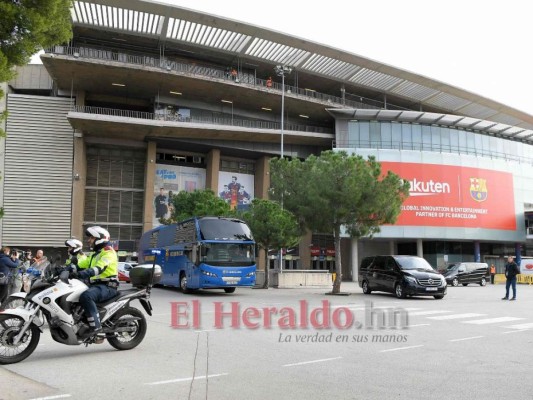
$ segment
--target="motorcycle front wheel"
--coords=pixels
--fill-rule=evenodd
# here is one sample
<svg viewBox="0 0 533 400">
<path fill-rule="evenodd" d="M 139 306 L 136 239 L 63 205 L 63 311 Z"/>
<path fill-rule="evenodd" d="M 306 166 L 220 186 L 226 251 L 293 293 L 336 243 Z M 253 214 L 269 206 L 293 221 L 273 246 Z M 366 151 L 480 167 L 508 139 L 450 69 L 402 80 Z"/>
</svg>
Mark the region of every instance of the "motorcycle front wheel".
<svg viewBox="0 0 533 400">
<path fill-rule="evenodd" d="M 109 321 L 114 325 L 113 328 L 115 336 L 106 338 L 111 346 L 119 350 L 129 350 L 139 345 L 142 341 L 147 331 L 147 325 L 146 320 L 142 312 L 135 308 L 131 307 L 126 307 L 116 312 Z"/>
<path fill-rule="evenodd" d="M 14 345 L 14 338 L 18 335 L 24 324 L 24 320 L 18 316 L 10 315 L 0 315 L 0 365 L 4 365 L 17 363 L 25 359 L 33 353 L 39 342 L 41 332 L 37 326 L 32 324 L 21 339 L 18 344 Z"/>
</svg>

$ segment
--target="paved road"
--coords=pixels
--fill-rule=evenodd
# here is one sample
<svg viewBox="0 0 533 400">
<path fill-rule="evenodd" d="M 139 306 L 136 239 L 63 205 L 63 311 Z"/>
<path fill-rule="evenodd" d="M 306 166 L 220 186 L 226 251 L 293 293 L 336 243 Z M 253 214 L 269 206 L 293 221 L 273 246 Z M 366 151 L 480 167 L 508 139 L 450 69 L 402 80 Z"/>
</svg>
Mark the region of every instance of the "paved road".
<svg viewBox="0 0 533 400">
<path fill-rule="evenodd" d="M 149 330 L 144 342 L 134 350 L 118 352 L 106 343 L 87 347 L 69 347 L 52 342 L 46 330 L 35 353 L 23 362 L 0 369 L 0 399 L 70 398 L 75 399 L 118 398 L 147 399 L 342 399 L 488 399 L 532 399 L 533 385 L 530 375 L 533 368 L 533 286 L 518 286 L 518 302 L 502 301 L 504 289 L 501 285 L 483 287 L 475 286 L 449 288 L 445 299 L 415 298 L 400 300 L 389 294 L 363 295 L 355 283 L 343 283 L 342 288 L 350 296 L 324 296 L 325 289 L 276 289 L 264 290 L 242 289 L 230 295 L 219 292 L 208 292 L 185 295 L 172 289 L 154 289 L 152 299 L 155 315 L 149 318 Z M 313 325 L 324 324 L 321 309 L 326 301 L 331 304 L 331 328 L 314 329 Z M 302 324 L 302 304 L 308 306 L 307 328 L 281 329 L 280 324 L 291 325 L 292 309 L 295 325 Z M 171 325 L 194 324 L 193 308 L 197 304 L 200 310 L 199 327 L 175 328 Z M 215 328 L 217 306 L 225 313 L 219 322 L 222 328 Z M 347 323 L 347 314 L 352 316 L 352 327 L 345 329 L 334 327 Z M 396 316 L 396 330 L 389 326 L 389 315 Z M 171 301 L 182 314 L 173 319 Z M 385 327 L 378 329 L 378 319 L 384 315 Z M 232 306 L 240 317 L 231 320 Z M 187 318 L 183 313 L 185 305 L 189 308 Z"/>
</svg>

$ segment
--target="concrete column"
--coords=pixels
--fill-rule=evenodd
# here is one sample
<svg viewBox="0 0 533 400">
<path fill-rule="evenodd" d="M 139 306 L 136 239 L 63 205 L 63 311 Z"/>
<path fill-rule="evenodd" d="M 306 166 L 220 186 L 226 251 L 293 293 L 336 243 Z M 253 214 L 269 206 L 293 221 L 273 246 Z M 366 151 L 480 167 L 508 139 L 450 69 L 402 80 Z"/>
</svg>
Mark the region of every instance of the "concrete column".
<svg viewBox="0 0 533 400">
<path fill-rule="evenodd" d="M 154 204 L 154 187 L 156 172 L 156 154 L 157 146 L 156 142 L 151 141 L 147 143 L 146 158 L 144 197 L 143 224 L 143 233 L 153 228 Z"/>
<path fill-rule="evenodd" d="M 351 238 L 351 249 L 352 271 L 352 281 L 354 282 L 358 282 L 358 267 L 359 263 L 358 246 L 358 239 L 356 238 Z"/>
<path fill-rule="evenodd" d="M 87 170 L 86 145 L 83 137 L 83 133 L 74 129 L 73 146 L 73 178 L 72 193 L 71 216 L 71 235 L 83 241 L 83 227 L 84 213 L 85 197 L 86 175 Z M 78 91 L 75 96 L 75 101 L 76 105 L 85 106 L 85 91 Z"/>
<path fill-rule="evenodd" d="M 257 160 L 255 164 L 254 189 L 255 198 L 268 199 L 268 190 L 270 186 L 270 178 L 269 165 L 270 157 L 265 156 Z"/>
<path fill-rule="evenodd" d="M 82 134 L 78 132 L 74 132 L 74 138 L 73 143 L 74 147 L 73 170 L 72 204 L 71 207 L 71 235 L 83 241 L 83 226 L 84 214 L 85 192 L 87 169 L 86 145 Z"/>
<path fill-rule="evenodd" d="M 417 256 L 422 257 L 423 257 L 423 240 L 421 239 L 417 239 Z"/>
<path fill-rule="evenodd" d="M 396 253 L 396 245 L 395 241 L 391 240 L 390 242 L 389 240 L 389 254 L 391 255 L 395 255 Z"/>
<path fill-rule="evenodd" d="M 521 262 L 521 254 L 522 244 L 520 243 L 515 243 L 515 252 L 516 262 L 519 266 Z"/>
<path fill-rule="evenodd" d="M 480 248 L 480 243 L 479 241 L 475 241 L 474 244 L 474 262 L 479 262 L 481 261 Z"/>
<path fill-rule="evenodd" d="M 207 156 L 206 179 L 206 189 L 210 189 L 217 193 L 218 193 L 219 172 L 220 168 L 220 149 L 212 149 Z"/>
</svg>

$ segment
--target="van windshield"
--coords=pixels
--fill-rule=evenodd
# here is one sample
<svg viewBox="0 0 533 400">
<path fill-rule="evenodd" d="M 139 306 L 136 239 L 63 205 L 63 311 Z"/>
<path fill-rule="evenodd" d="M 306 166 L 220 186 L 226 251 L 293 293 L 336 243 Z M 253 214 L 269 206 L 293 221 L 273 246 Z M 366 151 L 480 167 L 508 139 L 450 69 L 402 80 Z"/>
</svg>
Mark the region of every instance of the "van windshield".
<svg viewBox="0 0 533 400">
<path fill-rule="evenodd" d="M 397 257 L 396 260 L 400 266 L 401 270 L 410 270 L 435 271 L 432 267 L 425 259 L 418 257 Z"/>
</svg>

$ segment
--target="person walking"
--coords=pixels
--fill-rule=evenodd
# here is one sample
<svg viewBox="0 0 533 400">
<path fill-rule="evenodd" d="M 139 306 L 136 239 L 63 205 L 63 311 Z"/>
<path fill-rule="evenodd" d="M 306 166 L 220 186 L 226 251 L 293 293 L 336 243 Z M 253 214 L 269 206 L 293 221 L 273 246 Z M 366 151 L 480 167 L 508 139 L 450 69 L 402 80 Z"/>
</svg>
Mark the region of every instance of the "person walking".
<svg viewBox="0 0 533 400">
<path fill-rule="evenodd" d="M 495 281 L 496 268 L 495 268 L 494 264 L 491 264 L 490 269 L 491 284 L 494 285 Z"/>
<path fill-rule="evenodd" d="M 516 288 L 517 274 L 519 274 L 519 268 L 512 256 L 508 256 L 508 261 L 505 266 L 506 286 L 506 296 L 501 300 L 512 300 L 516 300 Z M 513 298 L 509 299 L 509 290 L 512 286 Z"/>
</svg>

